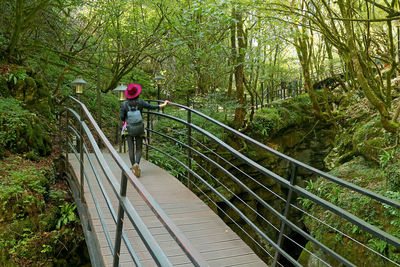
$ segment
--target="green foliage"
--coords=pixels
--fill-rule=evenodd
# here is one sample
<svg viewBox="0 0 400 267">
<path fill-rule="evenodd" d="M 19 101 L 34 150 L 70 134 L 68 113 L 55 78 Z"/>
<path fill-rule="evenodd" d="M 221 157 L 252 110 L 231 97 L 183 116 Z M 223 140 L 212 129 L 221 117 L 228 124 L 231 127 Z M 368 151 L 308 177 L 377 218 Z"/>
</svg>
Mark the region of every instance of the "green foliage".
<svg viewBox="0 0 400 267">
<path fill-rule="evenodd" d="M 51 150 L 51 142 L 48 134 L 50 129 L 44 120 L 41 119 L 36 115 L 24 109 L 21 102 L 12 98 L 4 98 L 0 97 L 0 146 L 15 153 L 20 153 L 32 151 L 41 156 L 48 155 Z"/>
<path fill-rule="evenodd" d="M 14 71 L 10 73 L 7 80 L 15 85 L 16 85 L 18 80 L 20 80 L 24 81 L 28 76 L 27 72 L 26 74 L 26 69 L 22 67 L 20 67 L 14 70 Z"/>
<path fill-rule="evenodd" d="M 216 92 L 200 97 L 196 97 L 194 101 L 195 101 L 194 108 L 199 111 L 208 116 L 218 121 L 228 125 L 232 123 L 235 110 L 239 106 L 236 102 L 236 100 L 226 98 L 226 94 L 221 92 Z M 192 123 L 197 125 L 211 133 L 217 137 L 222 140 L 225 138 L 225 134 L 222 130 L 222 128 L 207 120 L 203 118 L 196 115 L 192 115 Z M 183 113 L 181 118 L 187 120 Z M 198 133 L 194 132 L 195 136 Z"/>
<path fill-rule="evenodd" d="M 383 151 L 379 158 L 380 159 L 380 163 L 382 167 L 383 168 L 387 167 L 390 164 L 394 157 L 395 150 L 391 150 L 389 151 Z"/>
<path fill-rule="evenodd" d="M 163 154 L 157 151 L 152 151 L 150 156 L 149 161 L 167 170 L 170 174 L 179 179 L 183 182 L 184 181 L 183 177 L 186 176 L 186 169 L 179 164 L 175 161 Z M 166 151 L 169 155 L 169 153 L 176 158 L 185 164 L 187 163 L 185 162 L 183 157 L 179 155 L 179 152 L 183 152 L 181 151 L 175 151 L 171 150 Z M 165 148 L 164 146 L 162 150 L 165 152 Z"/>
<path fill-rule="evenodd" d="M 400 151 L 399 149 L 394 149 L 392 150 L 386 151 L 384 150 L 380 156 L 380 161 L 382 168 L 384 171 L 386 175 L 386 183 L 389 190 L 394 191 L 398 191 L 400 188 L 400 164 L 398 156 Z"/>
<path fill-rule="evenodd" d="M 393 233 L 396 237 L 400 238 L 400 210 L 392 207 L 393 206 L 388 205 L 384 205 L 386 216 L 387 214 L 387 218 L 391 218 L 390 220 L 390 224 L 394 227 L 393 231 L 395 231 Z M 400 201 L 400 192 L 396 191 L 397 192 L 391 191 L 386 191 L 385 195 L 390 198 L 395 200 Z"/>
<path fill-rule="evenodd" d="M 76 207 L 75 203 L 67 203 L 67 204 L 60 206 L 61 215 L 57 222 L 56 229 L 60 229 L 60 228 L 69 224 L 70 223 L 76 223 L 78 220 L 75 214 L 75 211 Z"/>
<path fill-rule="evenodd" d="M 116 96 L 111 93 L 101 93 L 101 112 L 102 126 L 114 126 L 118 124 L 120 120 L 119 118 L 120 104 Z M 83 99 L 84 104 L 85 104 L 91 113 L 97 121 L 98 100 L 97 102 L 97 91 L 88 89 L 84 90 Z"/>
<path fill-rule="evenodd" d="M 232 115 L 236 106 L 232 101 L 223 101 L 225 96 L 221 93 L 215 93 L 201 98 L 197 98 L 195 104 L 195 108 L 210 117 L 224 123 L 229 123 L 232 119 Z M 160 117 L 154 124 L 157 131 L 170 136 L 186 144 L 187 140 L 186 134 L 187 130 L 186 126 L 179 122 Z M 156 134 L 152 134 L 152 143 L 166 153 L 173 156 L 185 164 L 187 164 L 187 149 L 182 146 Z M 155 151 L 151 151 L 150 161 L 168 170 L 171 174 L 180 179 L 182 177 L 187 175 L 186 169 L 179 164 L 175 162 L 167 156 Z M 204 129 L 221 140 L 223 140 L 227 137 L 224 131 L 218 126 L 192 113 L 192 123 Z M 192 131 L 192 145 L 198 150 L 204 152 L 204 148 L 196 142 L 204 143 L 213 150 L 216 145 L 206 137 L 193 129 Z M 186 121 L 188 112 L 174 108 L 167 107 L 165 113 Z M 199 171 L 198 167 L 193 162 L 192 167 L 197 171 Z M 214 181 L 209 178 L 208 182 L 214 185 Z M 193 157 L 198 156 L 193 153 Z"/>
<path fill-rule="evenodd" d="M 137 83 L 141 85 L 142 87 L 141 99 L 157 99 L 157 86 L 154 81 L 154 77 L 150 74 L 138 68 L 134 68 L 129 74 L 130 78 L 126 84 L 131 83 Z M 163 99 L 163 93 L 161 90 L 160 94 L 160 98 Z M 161 89 L 165 86 L 160 86 L 162 87 Z"/>
<path fill-rule="evenodd" d="M 10 163 L 6 162 L 0 167 L 0 172 L 7 174 L 6 179 L 0 180 L 0 201 L 1 205 L 0 210 L 0 217 L 3 220 L 11 220 L 23 217 L 28 214 L 32 215 L 32 212 L 41 212 L 44 207 L 44 194 L 49 186 L 50 182 L 46 175 L 49 169 L 43 168 L 42 170 L 38 170 L 33 166 L 23 166 L 24 168 L 13 169 L 16 163 L 12 162 Z M 23 160 L 16 158 L 17 162 L 27 164 Z"/>
</svg>

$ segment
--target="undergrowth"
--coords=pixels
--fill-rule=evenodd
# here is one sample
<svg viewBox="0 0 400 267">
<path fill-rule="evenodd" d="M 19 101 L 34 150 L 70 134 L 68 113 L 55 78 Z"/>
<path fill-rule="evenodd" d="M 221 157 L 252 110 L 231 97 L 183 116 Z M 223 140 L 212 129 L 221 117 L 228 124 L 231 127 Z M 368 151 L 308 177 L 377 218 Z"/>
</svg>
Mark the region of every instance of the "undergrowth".
<svg viewBox="0 0 400 267">
<path fill-rule="evenodd" d="M 84 250 L 84 238 L 79 220 L 75 213 L 75 205 L 71 200 L 67 185 L 63 182 L 55 179 L 54 169 L 50 160 L 42 159 L 37 162 L 33 162 L 16 155 L 12 155 L 3 159 L 0 164 L 0 266 L 55 266 L 75 266 L 83 264 L 82 259 L 76 256 Z"/>
<path fill-rule="evenodd" d="M 360 244 L 361 243 L 374 250 L 397 263 L 400 263 L 400 250 L 380 239 L 374 237 L 360 227 L 347 221 L 328 210 L 323 208 L 312 201 L 304 198 L 300 198 L 303 208 L 315 217 L 319 218 L 331 227 L 325 225 L 310 216 L 304 215 L 303 218 L 305 224 L 315 238 L 345 257 L 352 262 L 358 262 L 360 266 L 391 266 L 390 262 L 379 256 Z M 321 198 L 360 218 L 364 221 L 400 239 L 400 211 L 397 209 L 385 204 L 381 204 L 371 198 L 339 185 L 321 178 L 315 181 L 308 181 L 306 189 Z M 400 195 L 397 189 L 393 190 L 388 184 L 386 171 L 378 166 L 374 163 L 366 160 L 360 156 L 332 170 L 330 174 L 369 190 L 379 194 L 396 200 L 400 200 Z M 329 262 L 336 264 L 334 260 L 330 257 Z M 350 238 L 344 236 L 340 233 L 346 233 Z M 358 253 L 354 254 L 355 249 Z M 358 240 L 358 243 L 352 240 Z"/>
</svg>

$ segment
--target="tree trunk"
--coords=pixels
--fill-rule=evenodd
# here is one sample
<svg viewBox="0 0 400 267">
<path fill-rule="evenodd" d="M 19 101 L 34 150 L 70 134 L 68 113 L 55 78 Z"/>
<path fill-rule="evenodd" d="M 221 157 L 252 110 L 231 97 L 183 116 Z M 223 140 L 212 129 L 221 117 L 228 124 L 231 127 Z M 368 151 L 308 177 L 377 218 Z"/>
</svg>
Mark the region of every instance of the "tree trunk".
<svg viewBox="0 0 400 267">
<path fill-rule="evenodd" d="M 24 12 L 24 0 L 16 0 L 15 7 L 15 23 L 14 28 L 12 32 L 10 42 L 6 50 L 10 59 L 14 57 L 17 50 L 18 44 L 21 38 L 22 34 L 35 25 L 33 22 L 39 12 L 43 10 L 48 4 L 50 0 L 42 0 L 33 8 L 26 14 Z"/>
<path fill-rule="evenodd" d="M 22 0 L 18 0 L 16 1 L 15 14 L 15 23 L 10 42 L 7 51 L 8 49 L 8 54 L 11 59 L 14 56 L 17 45 L 19 40 L 20 34 L 21 34 L 23 25 L 22 26 L 23 21 L 22 17 L 23 11 L 23 2 Z"/>
<path fill-rule="evenodd" d="M 385 129 L 390 132 L 395 133 L 398 131 L 399 125 L 397 122 L 393 121 L 389 111 L 388 107 L 385 102 L 385 99 L 379 87 L 379 84 L 368 78 L 372 75 L 368 68 L 368 58 L 363 57 L 357 50 L 357 46 L 354 34 L 354 30 L 350 22 L 345 20 L 344 25 L 346 32 L 348 36 L 347 42 L 349 50 L 348 53 L 351 59 L 350 63 L 351 63 L 354 69 L 357 81 L 361 87 L 364 94 L 367 98 L 377 109 L 380 115 L 381 121 L 384 128 Z M 352 10 L 350 5 L 348 3 L 344 3 L 342 0 L 338 2 L 341 9 L 341 11 L 345 18 L 350 18 Z M 390 30 L 391 30 L 390 24 L 389 26 Z M 388 85 L 390 89 L 390 85 Z"/>
<path fill-rule="evenodd" d="M 236 96 L 239 106 L 235 111 L 235 123 L 237 128 L 243 127 L 245 112 L 244 105 L 245 107 L 244 94 L 244 67 L 245 51 L 246 45 L 244 41 L 243 23 L 243 19 L 241 10 L 234 10 L 236 21 L 237 21 L 236 26 L 237 33 L 238 49 L 237 58 L 235 66 L 235 72 L 236 92 Z"/>
<path fill-rule="evenodd" d="M 232 94 L 232 90 L 233 76 L 235 71 L 236 59 L 237 55 L 236 54 L 236 26 L 234 21 L 232 19 L 231 23 L 230 28 L 231 37 L 230 35 L 231 47 L 231 57 L 232 63 L 231 61 L 232 66 L 231 71 L 229 78 L 228 93 L 228 98 L 231 98 Z M 232 9 L 232 18 L 235 18 L 235 15 L 236 11 L 234 7 Z"/>
<path fill-rule="evenodd" d="M 310 72 L 311 66 L 310 62 L 312 58 L 312 44 L 308 43 L 308 36 L 303 28 L 302 32 L 302 36 L 295 37 L 296 48 L 299 59 L 301 63 L 304 79 L 307 86 L 307 91 L 310 97 L 312 103 L 314 114 L 318 119 L 322 119 L 322 114 L 316 95 L 314 90 Z"/>
</svg>

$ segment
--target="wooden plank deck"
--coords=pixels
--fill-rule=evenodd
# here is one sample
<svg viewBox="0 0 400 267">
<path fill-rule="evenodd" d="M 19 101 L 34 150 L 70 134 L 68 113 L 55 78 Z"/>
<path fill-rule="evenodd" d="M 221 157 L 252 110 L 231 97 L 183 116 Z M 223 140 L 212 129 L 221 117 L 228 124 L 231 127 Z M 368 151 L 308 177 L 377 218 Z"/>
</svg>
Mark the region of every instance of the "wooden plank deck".
<svg viewBox="0 0 400 267">
<path fill-rule="evenodd" d="M 210 266 L 267 266 L 218 216 L 195 195 L 170 174 L 157 166 L 142 159 L 140 166 L 142 171 L 142 176 L 139 180 L 190 242 L 200 253 Z M 173 265 L 185 267 L 193 265 L 180 247 L 136 191 L 132 184 L 128 181 L 127 195 L 136 210 Z M 106 227 L 110 233 L 110 238 L 114 243 L 116 225 L 108 208 L 105 200 L 101 193 L 100 187 L 95 180 L 95 176 L 89 165 L 87 158 L 85 158 L 85 169 L 94 192 L 94 198 L 90 195 L 88 184 L 85 180 L 85 197 L 96 235 L 99 241 L 104 261 L 107 266 L 111 266 L 113 258 L 111 250 L 94 204 L 95 197 L 98 202 L 106 222 Z M 142 266 L 157 266 L 133 226 L 125 214 L 124 230 L 129 239 Z M 101 178 L 104 187 L 108 193 L 116 214 L 118 210 L 118 204 L 117 199 L 114 195 L 111 188 L 93 155 L 92 160 Z M 122 240 L 120 262 L 122 266 L 135 266 L 123 240 Z M 119 183 L 120 181 L 121 173 L 110 154 L 105 153 L 104 156 Z M 77 177 L 79 177 L 79 163 L 74 154 L 69 154 L 69 160 Z M 120 155 L 130 167 L 128 155 L 125 153 Z"/>
</svg>

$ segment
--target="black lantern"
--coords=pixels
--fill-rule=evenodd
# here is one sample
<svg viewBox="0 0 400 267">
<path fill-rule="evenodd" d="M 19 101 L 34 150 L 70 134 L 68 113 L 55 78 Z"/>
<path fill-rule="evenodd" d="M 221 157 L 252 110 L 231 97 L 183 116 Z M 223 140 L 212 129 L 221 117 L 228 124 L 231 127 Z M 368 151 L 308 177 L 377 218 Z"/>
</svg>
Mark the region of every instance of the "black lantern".
<svg viewBox="0 0 400 267">
<path fill-rule="evenodd" d="M 157 98 L 159 101 L 160 97 L 160 92 L 161 86 L 164 82 L 165 78 L 161 75 L 157 76 L 154 77 L 154 78 L 157 84 L 158 93 L 157 94 Z"/>
</svg>

